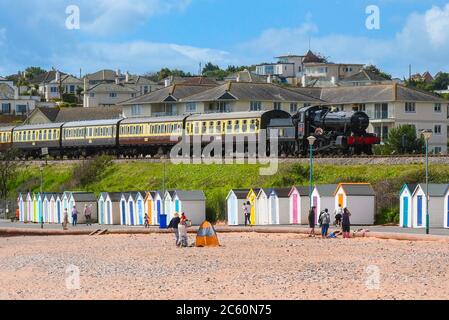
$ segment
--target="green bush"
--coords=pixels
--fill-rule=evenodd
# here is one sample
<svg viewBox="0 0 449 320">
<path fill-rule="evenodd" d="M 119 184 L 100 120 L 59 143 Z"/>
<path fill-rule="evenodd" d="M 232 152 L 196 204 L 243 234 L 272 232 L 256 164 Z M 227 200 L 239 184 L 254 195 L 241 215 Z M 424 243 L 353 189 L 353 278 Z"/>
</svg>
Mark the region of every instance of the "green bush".
<svg viewBox="0 0 449 320">
<path fill-rule="evenodd" d="M 74 167 L 73 172 L 73 180 L 75 185 L 81 187 L 86 187 L 96 182 L 98 182 L 107 169 L 113 165 L 112 161 L 114 157 L 104 155 L 94 158 L 96 159 L 81 162 L 80 164 Z"/>
</svg>

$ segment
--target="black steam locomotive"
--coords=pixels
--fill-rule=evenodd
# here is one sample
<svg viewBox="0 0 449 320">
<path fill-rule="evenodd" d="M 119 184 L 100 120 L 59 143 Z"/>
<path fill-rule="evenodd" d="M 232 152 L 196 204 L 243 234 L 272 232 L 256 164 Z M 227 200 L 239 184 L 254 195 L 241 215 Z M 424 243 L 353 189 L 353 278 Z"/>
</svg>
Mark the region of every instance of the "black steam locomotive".
<svg viewBox="0 0 449 320">
<path fill-rule="evenodd" d="M 369 155 L 373 154 L 373 145 L 380 144 L 380 139 L 375 135 L 367 133 L 367 129 L 370 123 L 368 115 L 363 112 L 355 112 L 333 111 L 329 107 L 317 106 L 311 106 L 300 109 L 297 114 L 293 116 L 293 122 L 296 128 L 297 135 L 296 137 L 298 153 L 302 155 L 308 154 L 310 147 L 308 139 L 311 136 L 315 137 L 316 141 L 313 146 L 313 152 L 316 154 L 329 155 L 356 155 L 365 154 Z"/>
</svg>

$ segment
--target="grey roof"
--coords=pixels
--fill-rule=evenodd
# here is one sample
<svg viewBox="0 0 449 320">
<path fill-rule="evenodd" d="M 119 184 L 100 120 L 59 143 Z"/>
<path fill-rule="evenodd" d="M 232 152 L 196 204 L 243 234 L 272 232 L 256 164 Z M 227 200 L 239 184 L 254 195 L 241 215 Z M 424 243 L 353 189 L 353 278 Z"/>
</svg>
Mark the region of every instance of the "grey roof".
<svg viewBox="0 0 449 320">
<path fill-rule="evenodd" d="M 200 85 L 178 84 L 174 84 L 174 85 L 154 91 L 149 93 L 127 101 L 122 103 L 124 105 L 146 104 L 151 103 L 162 103 L 167 101 L 168 98 L 171 101 L 178 101 L 186 97 L 202 92 L 216 86 L 212 85 Z"/>
<path fill-rule="evenodd" d="M 106 70 L 101 70 L 94 73 L 89 74 L 85 76 L 88 80 L 93 81 L 115 81 L 115 79 L 117 75 L 116 71 L 110 70 L 104 69 Z"/>
<path fill-rule="evenodd" d="M 321 197 L 333 197 L 338 186 L 338 184 L 329 184 L 325 185 L 317 185 L 316 188 L 318 191 Z"/>
<path fill-rule="evenodd" d="M 298 101 L 314 103 L 320 102 L 320 100 L 283 87 L 275 84 L 263 83 L 235 82 L 231 81 L 222 85 L 188 97 L 182 100 L 185 102 L 211 101 L 224 100 L 241 100 L 248 101 L 252 100 L 265 101 L 282 101 L 293 102 Z"/>
<path fill-rule="evenodd" d="M 53 70 L 51 71 L 45 72 L 41 74 L 37 75 L 29 81 L 32 84 L 49 83 L 55 80 L 56 78 L 56 72 L 58 72 Z M 66 73 L 60 72 L 61 77 L 63 77 L 67 75 Z"/>
<path fill-rule="evenodd" d="M 8 132 L 12 131 L 15 127 L 16 126 L 11 126 L 11 124 L 7 124 L 6 126 L 0 126 L 0 132 L 6 132 L 4 131 Z"/>
<path fill-rule="evenodd" d="M 108 193 L 103 193 L 104 195 L 108 195 L 112 202 L 120 202 L 122 195 L 122 193 L 118 192 L 106 192 Z"/>
<path fill-rule="evenodd" d="M 273 191 L 271 192 L 275 192 L 278 197 L 281 198 L 288 198 L 290 194 L 291 188 L 276 188 L 271 190 Z"/>
<path fill-rule="evenodd" d="M 71 192 L 71 194 L 77 203 L 78 202 L 96 202 L 97 200 L 97 198 L 94 193 L 82 192 Z"/>
<path fill-rule="evenodd" d="M 122 84 L 110 83 L 100 83 L 92 87 L 87 90 L 88 93 L 112 93 L 110 92 L 117 93 L 137 93 L 138 91 L 134 88 L 133 87 Z"/>
<path fill-rule="evenodd" d="M 60 109 L 58 108 L 40 107 L 39 107 L 35 109 L 40 112 L 51 121 L 54 122 L 56 119 L 59 113 Z"/>
<path fill-rule="evenodd" d="M 232 192 L 236 195 L 237 199 L 246 199 L 248 194 L 250 191 L 250 189 L 232 189 L 231 192 Z"/>
<path fill-rule="evenodd" d="M 133 118 L 128 118 L 122 121 L 122 124 L 128 124 L 149 123 L 170 122 L 181 122 L 187 117 L 185 116 L 172 116 L 168 117 L 153 117 Z"/>
<path fill-rule="evenodd" d="M 5 83 L 0 83 L 0 101 L 1 99 L 5 100 L 9 100 L 14 99 L 14 90 L 12 87 Z"/>
<path fill-rule="evenodd" d="M 121 119 L 107 119 L 105 120 L 96 120 L 84 121 L 80 121 L 68 122 L 63 125 L 63 128 L 70 128 L 75 127 L 86 126 L 111 125 L 117 125 Z"/>
<path fill-rule="evenodd" d="M 341 185 L 347 196 L 375 196 L 375 192 L 371 184 L 352 184 L 348 183 L 348 184 L 343 183 Z"/>
<path fill-rule="evenodd" d="M 316 99 L 321 99 L 321 94 L 322 88 L 318 87 L 289 87 L 289 89 L 295 91 L 304 95 L 310 96 Z"/>
<path fill-rule="evenodd" d="M 384 81 L 388 81 L 388 79 L 384 78 L 381 76 L 377 74 L 370 71 L 364 69 L 359 72 L 342 80 L 343 82 L 347 82 L 366 81 L 377 81 L 379 82 Z"/>
<path fill-rule="evenodd" d="M 55 120 L 57 122 L 85 121 L 94 120 L 116 119 L 120 119 L 123 113 L 122 108 L 115 106 L 113 107 L 104 107 L 82 108 L 62 108 L 59 112 Z"/>
<path fill-rule="evenodd" d="M 265 194 L 267 197 L 270 196 L 270 195 L 273 190 L 272 188 L 261 188 L 258 193 L 257 192 L 258 197 L 263 193 L 261 192 L 265 193 Z"/>
<path fill-rule="evenodd" d="M 346 87 L 323 88 L 321 92 L 321 99 L 331 104 L 369 103 L 398 101 L 423 102 L 440 102 L 444 103 L 448 101 L 438 96 L 431 93 L 422 91 L 415 88 L 406 87 L 398 84 L 383 84 L 381 85 L 374 85 Z"/>
<path fill-rule="evenodd" d="M 176 196 L 182 201 L 205 201 L 206 199 L 204 192 L 199 190 L 187 191 L 180 190 L 176 190 L 175 193 Z"/>
<path fill-rule="evenodd" d="M 31 130 L 48 129 L 52 129 L 59 128 L 64 124 L 62 123 L 47 123 L 49 124 L 44 124 L 26 125 L 18 126 L 14 128 L 14 131 L 25 130 Z"/>
<path fill-rule="evenodd" d="M 224 78 L 224 80 L 231 81 L 237 81 L 237 78 L 239 82 L 248 82 L 263 83 L 267 83 L 267 76 L 265 76 L 259 75 L 255 73 L 245 69 L 245 70 L 237 72 Z"/>
<path fill-rule="evenodd" d="M 257 118 L 261 117 L 264 114 L 268 112 L 266 111 L 254 111 L 250 112 L 239 112 L 219 113 L 201 114 L 197 114 L 189 116 L 188 121 L 202 121 L 215 120 L 236 119 L 240 119 L 249 118 L 247 119 Z"/>
<path fill-rule="evenodd" d="M 448 190 L 449 186 L 449 184 L 429 184 L 429 195 L 435 197 L 444 197 L 446 194 Z M 419 184 L 419 185 L 424 192 L 427 193 L 426 184 L 424 183 Z"/>
<path fill-rule="evenodd" d="M 290 190 L 290 194 L 293 190 L 294 189 L 298 190 L 298 193 L 302 196 L 309 196 L 310 194 L 310 187 L 304 186 L 295 186 L 291 189 Z"/>
</svg>

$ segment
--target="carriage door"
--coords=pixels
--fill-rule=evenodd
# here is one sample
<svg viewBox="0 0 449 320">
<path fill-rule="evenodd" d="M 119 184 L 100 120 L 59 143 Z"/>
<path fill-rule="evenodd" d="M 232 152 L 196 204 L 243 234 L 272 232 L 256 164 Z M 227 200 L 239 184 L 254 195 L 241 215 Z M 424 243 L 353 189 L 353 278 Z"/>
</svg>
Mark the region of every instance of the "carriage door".
<svg viewBox="0 0 449 320">
<path fill-rule="evenodd" d="M 422 226 L 423 222 L 422 221 L 422 214 L 423 198 L 422 196 L 418 196 L 417 201 L 417 223 L 418 227 Z"/>
<path fill-rule="evenodd" d="M 404 197 L 403 200 L 403 228 L 407 228 L 408 227 L 408 223 L 409 207 L 409 199 L 408 197 Z"/>
<path fill-rule="evenodd" d="M 120 203 L 122 203 L 122 225 L 126 225 L 126 204 L 124 200 Z"/>
</svg>

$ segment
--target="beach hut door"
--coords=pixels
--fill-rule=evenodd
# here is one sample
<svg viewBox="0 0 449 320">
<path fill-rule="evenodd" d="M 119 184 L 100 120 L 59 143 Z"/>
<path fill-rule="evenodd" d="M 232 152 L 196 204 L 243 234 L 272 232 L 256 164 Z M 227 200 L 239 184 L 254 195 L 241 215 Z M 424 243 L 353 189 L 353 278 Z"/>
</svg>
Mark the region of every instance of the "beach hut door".
<svg viewBox="0 0 449 320">
<path fill-rule="evenodd" d="M 122 224 L 125 225 L 126 225 L 126 205 L 125 201 L 120 202 L 122 203 Z"/>
<path fill-rule="evenodd" d="M 139 219 L 138 223 L 139 225 L 143 225 L 144 224 L 143 219 L 144 215 L 143 210 L 144 210 L 143 208 L 143 204 L 142 200 L 138 200 L 137 204 L 138 214 L 138 219 Z"/>
<path fill-rule="evenodd" d="M 133 203 L 131 202 L 129 202 L 129 213 L 131 224 L 131 225 L 135 225 L 134 218 L 134 210 Z"/>
<path fill-rule="evenodd" d="M 160 224 L 160 217 L 162 213 L 161 212 L 161 200 L 157 200 L 157 223 Z"/>
<path fill-rule="evenodd" d="M 418 205 L 417 212 L 417 222 L 418 226 L 422 226 L 422 210 L 423 198 L 422 196 L 418 196 L 417 201 L 417 207 Z"/>
<path fill-rule="evenodd" d="M 298 196 L 299 195 L 295 194 L 293 196 L 293 224 L 298 224 Z"/>
<path fill-rule="evenodd" d="M 181 201 L 177 200 L 175 202 L 175 212 L 180 213 L 180 202 Z"/>
<path fill-rule="evenodd" d="M 274 196 L 271 196 L 271 220 L 272 224 L 279 224 L 279 222 L 277 218 L 277 207 L 276 196 L 272 195 Z"/>
<path fill-rule="evenodd" d="M 107 218 L 105 222 L 107 224 L 112 224 L 112 220 L 111 207 L 111 203 L 112 202 L 108 201 L 106 203 L 107 210 L 107 214 L 106 218 Z"/>
<path fill-rule="evenodd" d="M 318 208 L 318 199 L 315 195 L 315 197 L 313 197 L 313 207 L 315 208 L 314 211 L 315 223 L 318 224 L 318 216 L 317 212 Z"/>
<path fill-rule="evenodd" d="M 100 201 L 100 206 L 99 211 L 100 213 L 99 218 L 99 222 L 101 225 L 105 224 L 104 217 L 104 201 Z"/>
<path fill-rule="evenodd" d="M 57 201 L 57 210 L 58 224 L 62 223 L 61 222 L 61 202 L 59 201 Z"/>
<path fill-rule="evenodd" d="M 408 197 L 404 197 L 403 200 L 403 227 L 406 228 L 408 227 L 408 218 L 409 210 L 408 206 L 409 202 L 409 198 Z"/>
</svg>

